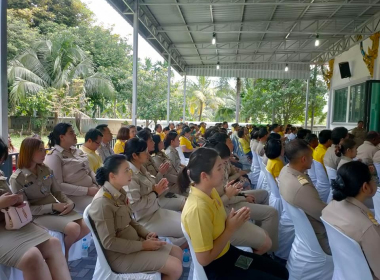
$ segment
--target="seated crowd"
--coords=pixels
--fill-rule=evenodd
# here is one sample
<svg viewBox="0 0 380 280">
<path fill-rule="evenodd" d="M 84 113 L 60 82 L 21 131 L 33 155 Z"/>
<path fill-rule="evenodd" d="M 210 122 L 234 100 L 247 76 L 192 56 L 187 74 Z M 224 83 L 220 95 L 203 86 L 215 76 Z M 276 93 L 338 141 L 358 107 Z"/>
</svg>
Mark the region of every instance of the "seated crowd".
<svg viewBox="0 0 380 280">
<path fill-rule="evenodd" d="M 170 123 L 166 128 L 157 123 L 154 130 L 129 125 L 118 129 L 115 146 L 111 146 L 112 134 L 108 126 L 103 123 L 85 133 L 85 144 L 76 149 L 77 139 L 72 126 L 66 123 L 58 123 L 49 135 L 49 151 L 45 151 L 44 143 L 36 137 L 25 138 L 21 144 L 16 171 L 11 175 L 9 187 L 4 176 L 0 177 L 0 210 L 22 205 L 27 200 L 34 221 L 17 230 L 10 231 L 5 229 L 4 215 L 0 213 L 0 264 L 21 269 L 25 279 L 71 279 L 67 264 L 69 248 L 90 232 L 82 218 L 83 211 L 89 206 L 88 212 L 107 260 L 112 270 L 117 273 L 160 272 L 163 279 L 179 279 L 182 274 L 182 250 L 189 247 L 181 227 L 181 223 L 189 236 L 198 262 L 203 267 L 208 279 L 289 279 L 289 274 L 282 260 L 275 254 L 279 247 L 279 227 L 281 215 L 270 203 L 270 192 L 257 186 L 250 178 L 250 170 L 245 170 L 240 157 L 246 157 L 249 162 L 254 159 L 261 159 L 278 186 L 282 199 L 304 211 L 324 252 L 331 255 L 327 234 L 320 216 L 360 244 L 374 278 L 380 279 L 378 255 L 380 243 L 380 228 L 371 211 L 377 187 L 374 178 L 377 174 L 375 166 L 380 163 L 380 135 L 376 132 L 361 133 L 363 129 L 355 129 L 351 135 L 345 127 L 322 130 L 318 136 L 305 129 L 275 124 L 258 127 L 250 125 L 243 127 L 233 123 L 231 132 L 227 121 L 209 127 L 203 122 L 198 125 L 193 123 Z M 331 182 L 333 201 L 323 201 L 308 174 L 315 160 L 324 166 L 337 170 L 337 178 Z M 48 234 L 47 229 L 64 234 L 64 254 L 58 240 Z M 0 164 L 8 158 L 8 149 L 0 139 Z M 253 253 L 242 251 L 237 246 L 252 248 Z M 188 159 L 187 166 L 180 162 L 182 156 Z"/>
</svg>

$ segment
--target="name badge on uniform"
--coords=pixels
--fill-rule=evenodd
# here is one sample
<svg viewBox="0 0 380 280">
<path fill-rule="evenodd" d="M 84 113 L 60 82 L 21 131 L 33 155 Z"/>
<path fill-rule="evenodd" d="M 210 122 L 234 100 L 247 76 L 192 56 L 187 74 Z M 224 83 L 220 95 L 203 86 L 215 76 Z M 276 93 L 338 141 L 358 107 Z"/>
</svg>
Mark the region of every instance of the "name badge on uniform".
<svg viewBox="0 0 380 280">
<path fill-rule="evenodd" d="M 43 180 L 45 180 L 49 179 L 53 177 L 53 174 L 50 174 L 45 176 L 44 175 Z"/>
<path fill-rule="evenodd" d="M 22 187 L 27 188 L 32 185 L 33 185 L 33 182 L 29 182 Z"/>
<path fill-rule="evenodd" d="M 300 184 L 303 186 L 309 183 L 309 181 L 305 178 L 303 176 L 299 175 L 298 177 L 297 175 L 297 178 Z"/>
</svg>

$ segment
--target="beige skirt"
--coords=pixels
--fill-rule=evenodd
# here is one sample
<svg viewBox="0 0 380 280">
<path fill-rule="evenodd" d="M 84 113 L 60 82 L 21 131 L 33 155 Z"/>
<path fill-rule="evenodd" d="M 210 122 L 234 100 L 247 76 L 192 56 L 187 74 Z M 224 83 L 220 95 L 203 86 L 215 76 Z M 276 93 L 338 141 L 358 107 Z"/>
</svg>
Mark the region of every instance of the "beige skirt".
<svg viewBox="0 0 380 280">
<path fill-rule="evenodd" d="M 50 239 L 51 237 L 46 231 L 46 230 L 35 224 L 31 223 L 18 230 L 5 230 L 5 222 L 0 222 L 0 264 L 8 266 L 17 268 L 19 263 L 23 256 L 29 249 L 38 245 Z"/>
<path fill-rule="evenodd" d="M 82 215 L 74 211 L 72 211 L 66 215 L 61 216 L 59 215 L 47 215 L 33 216 L 34 220 L 33 221 L 37 224 L 50 230 L 59 232 L 64 233 L 64 230 L 68 223 L 82 219 Z"/>
<path fill-rule="evenodd" d="M 156 272 L 162 268 L 165 265 L 170 253 L 172 246 L 171 244 L 167 244 L 156 251 L 141 251 L 129 254 L 124 254 L 111 251 L 104 251 L 111 268 L 114 272 L 121 273 L 126 273 L 149 272 Z"/>
</svg>

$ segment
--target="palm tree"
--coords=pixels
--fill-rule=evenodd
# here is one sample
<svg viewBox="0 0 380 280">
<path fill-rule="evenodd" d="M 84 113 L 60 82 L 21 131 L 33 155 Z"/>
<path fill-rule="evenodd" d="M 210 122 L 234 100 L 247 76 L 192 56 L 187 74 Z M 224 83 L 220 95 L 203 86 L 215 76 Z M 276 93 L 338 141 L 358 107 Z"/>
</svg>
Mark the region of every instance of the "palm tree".
<svg viewBox="0 0 380 280">
<path fill-rule="evenodd" d="M 11 104 L 15 105 L 27 96 L 35 94 L 44 89 L 52 88 L 57 90 L 64 89 L 66 97 L 72 95 L 78 90 L 73 87 L 74 80 L 80 79 L 84 81 L 81 91 L 87 96 L 96 94 L 105 96 L 109 96 L 113 95 L 114 90 L 112 82 L 107 78 L 99 73 L 96 73 L 95 68 L 90 57 L 70 39 L 60 38 L 54 41 L 46 40 L 36 42 L 31 47 L 11 61 L 8 70 L 8 82 L 10 86 L 10 93 L 9 97 Z M 58 112 L 54 118 L 58 119 Z"/>
<path fill-rule="evenodd" d="M 189 102 L 190 112 L 194 117 L 196 112 L 198 115 L 198 121 L 202 121 L 202 115 L 205 114 L 209 119 L 213 119 L 213 111 L 217 110 L 220 105 L 224 104 L 223 100 L 216 95 L 216 90 L 213 88 L 211 88 L 211 80 L 204 76 L 199 76 L 196 83 L 191 83 L 189 93 L 190 91 Z"/>
</svg>

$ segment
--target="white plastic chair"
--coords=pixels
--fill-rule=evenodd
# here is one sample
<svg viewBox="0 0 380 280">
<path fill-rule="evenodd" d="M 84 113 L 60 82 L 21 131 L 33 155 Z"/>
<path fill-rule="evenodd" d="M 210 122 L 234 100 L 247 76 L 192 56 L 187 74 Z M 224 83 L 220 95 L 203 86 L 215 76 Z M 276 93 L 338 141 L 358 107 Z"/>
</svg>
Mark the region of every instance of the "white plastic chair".
<svg viewBox="0 0 380 280">
<path fill-rule="evenodd" d="M 182 165 L 187 166 L 187 165 L 189 161 L 189 159 L 187 158 L 185 158 L 184 154 L 181 147 L 177 147 L 176 149 L 178 152 L 181 162 Z"/>
<path fill-rule="evenodd" d="M 260 168 L 260 176 L 263 178 L 262 181 L 261 185 L 258 187 L 261 189 L 267 190 L 270 195 L 271 191 L 268 185 L 267 179 L 266 172 L 267 171 L 265 166 L 263 162 L 261 157 L 259 156 L 257 157 L 259 162 Z M 260 178 L 259 179 L 260 181 Z"/>
<path fill-rule="evenodd" d="M 324 253 L 317 239 L 314 231 L 304 211 L 289 204 L 283 198 L 283 204 L 290 216 L 293 222 L 295 230 L 295 238 L 290 253 L 287 264 L 287 268 L 289 272 L 289 280 L 331 280 L 333 275 L 334 266 L 332 257 Z"/>
<path fill-rule="evenodd" d="M 92 280 L 126 280 L 124 279 L 132 280 L 161 280 L 161 274 L 157 272 L 151 273 L 138 273 L 118 274 L 112 271 L 106 259 L 104 254 L 103 249 L 97 237 L 91 222 L 91 218 L 88 214 L 89 207 L 90 209 L 91 203 L 85 210 L 83 214 L 83 219 L 93 235 L 93 238 L 97 254 L 97 259 L 94 274 Z"/>
<path fill-rule="evenodd" d="M 313 161 L 310 169 L 307 170 L 307 172 L 309 176 L 312 181 L 314 186 L 317 186 L 317 178 L 316 174 L 315 169 L 314 161 Z"/>
<path fill-rule="evenodd" d="M 279 247 L 275 254 L 277 256 L 283 259 L 288 259 L 292 244 L 295 236 L 294 231 L 294 227 L 292 222 L 289 218 L 285 211 L 283 206 L 281 197 L 278 186 L 274 178 L 264 166 L 263 162 L 260 163 L 263 167 L 263 171 L 265 174 L 267 183 L 271 190 L 269 201 L 269 205 L 273 207 L 278 211 L 279 219 L 279 228 L 278 232 L 279 240 Z"/>
<path fill-rule="evenodd" d="M 82 258 L 82 240 L 80 240 L 78 241 L 72 245 L 69 251 L 69 256 L 68 260 L 70 261 L 74 261 Z M 59 232 L 48 230 L 48 232 L 51 236 L 56 237 L 60 241 L 62 249 L 63 254 L 65 254 L 64 239 L 64 234 Z M 91 233 L 90 233 L 84 237 L 88 243 L 89 244 L 91 243 L 92 239 Z"/>
<path fill-rule="evenodd" d="M 375 168 L 378 176 L 380 179 L 380 163 L 374 163 Z"/>
<path fill-rule="evenodd" d="M 257 156 L 256 152 L 252 151 L 252 158 L 251 171 L 248 175 L 249 179 L 250 179 L 252 184 L 256 186 L 256 188 L 258 188 L 260 175 L 260 171 L 261 171 L 258 158 L 257 159 L 258 155 Z M 262 183 L 261 181 L 260 184 Z"/>
<path fill-rule="evenodd" d="M 335 180 L 337 176 L 337 170 L 334 169 L 330 167 L 326 166 L 327 175 L 330 183 L 330 192 L 328 198 L 326 202 L 329 203 L 332 199 L 333 196 L 332 191 L 331 184 L 331 180 Z"/>
<path fill-rule="evenodd" d="M 323 166 L 320 162 L 313 160 L 315 171 L 316 176 L 317 180 L 317 184 L 315 186 L 317 190 L 322 201 L 327 202 L 330 193 L 331 187 L 331 185 L 326 173 L 326 172 Z"/>
<path fill-rule="evenodd" d="M 195 252 L 194 252 L 191 240 L 182 223 L 181 222 L 181 227 L 184 235 L 188 243 L 191 255 L 194 268 L 193 278 L 191 279 L 196 280 L 206 280 L 208 279 L 204 270 L 203 266 L 199 264 L 199 263 L 197 260 Z M 236 247 L 239 248 L 241 250 L 248 252 L 253 253 L 253 252 L 252 248 L 246 247 Z"/>
<path fill-rule="evenodd" d="M 378 187 L 377 190 L 375 194 L 372 198 L 374 206 L 375 215 L 375 219 L 378 221 L 380 221 L 380 190 Z"/>
<path fill-rule="evenodd" d="M 372 280 L 373 278 L 369 267 L 365 257 L 361 248 L 357 242 L 346 235 L 321 218 L 322 222 L 323 222 L 327 232 L 330 246 L 334 263 L 334 271 L 332 280 Z"/>
<path fill-rule="evenodd" d="M 9 267 L 4 265 L 0 265 L 0 279 L 3 280 L 24 280 L 23 276 L 22 271 L 18 269 L 13 267 Z"/>
</svg>

